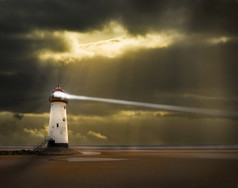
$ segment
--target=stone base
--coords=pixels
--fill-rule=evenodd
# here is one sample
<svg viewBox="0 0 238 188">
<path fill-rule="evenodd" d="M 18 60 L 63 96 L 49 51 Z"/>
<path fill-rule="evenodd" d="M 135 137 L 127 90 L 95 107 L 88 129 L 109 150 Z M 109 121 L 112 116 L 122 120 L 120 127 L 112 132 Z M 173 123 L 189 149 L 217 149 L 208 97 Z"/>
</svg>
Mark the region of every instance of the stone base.
<svg viewBox="0 0 238 188">
<path fill-rule="evenodd" d="M 55 141 L 53 140 L 49 140 L 47 146 L 48 147 L 63 147 L 68 148 L 68 146 L 69 148 L 68 143 L 55 143 Z"/>
</svg>

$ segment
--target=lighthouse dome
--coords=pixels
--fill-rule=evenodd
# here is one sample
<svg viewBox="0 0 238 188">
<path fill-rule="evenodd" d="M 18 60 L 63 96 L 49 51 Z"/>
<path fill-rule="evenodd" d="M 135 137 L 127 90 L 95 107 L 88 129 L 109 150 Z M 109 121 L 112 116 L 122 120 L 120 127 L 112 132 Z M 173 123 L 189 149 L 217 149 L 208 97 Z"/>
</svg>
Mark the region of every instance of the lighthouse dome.
<svg viewBox="0 0 238 188">
<path fill-rule="evenodd" d="M 67 100 L 66 95 L 64 95 L 65 92 L 60 86 L 59 84 L 58 87 L 52 90 L 52 92 L 49 99 L 50 102 L 61 102 L 68 103 L 68 98 Z M 54 94 L 58 93 L 57 94 L 57 95 Z"/>
<path fill-rule="evenodd" d="M 58 87 L 52 90 L 52 92 L 58 91 L 65 92 L 60 86 L 58 83 Z"/>
</svg>

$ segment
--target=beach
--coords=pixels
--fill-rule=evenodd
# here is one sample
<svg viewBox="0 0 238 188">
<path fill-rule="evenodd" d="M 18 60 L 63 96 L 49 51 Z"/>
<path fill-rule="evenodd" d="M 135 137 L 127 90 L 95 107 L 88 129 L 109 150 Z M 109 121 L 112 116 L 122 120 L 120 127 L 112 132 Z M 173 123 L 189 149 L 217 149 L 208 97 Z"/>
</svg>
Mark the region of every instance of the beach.
<svg viewBox="0 0 238 188">
<path fill-rule="evenodd" d="M 71 155 L 56 156 L 40 155 L 0 155 L 0 176 L 1 188 L 20 187 L 104 187 L 161 187 L 165 188 L 170 187 L 183 187 L 196 188 L 200 187 L 205 188 L 236 188 L 238 180 L 238 150 L 163 150 L 151 149 L 114 149 L 90 148 L 85 147 L 83 148 L 74 148 L 78 153 Z"/>
</svg>

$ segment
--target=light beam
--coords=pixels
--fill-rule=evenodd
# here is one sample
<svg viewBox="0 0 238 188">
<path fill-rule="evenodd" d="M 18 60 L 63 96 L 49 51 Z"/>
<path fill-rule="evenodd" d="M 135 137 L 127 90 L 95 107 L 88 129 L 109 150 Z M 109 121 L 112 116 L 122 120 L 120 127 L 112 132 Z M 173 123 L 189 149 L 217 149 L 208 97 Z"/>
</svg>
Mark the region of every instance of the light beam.
<svg viewBox="0 0 238 188">
<path fill-rule="evenodd" d="M 182 112 L 195 113 L 199 114 L 208 115 L 216 117 L 233 118 L 238 118 L 238 113 L 232 112 L 228 112 L 215 110 L 202 108 L 185 107 L 179 106 L 168 105 L 160 104 L 146 103 L 142 102 L 130 101 L 114 99 L 101 98 L 93 97 L 81 96 L 77 95 L 73 95 L 65 93 L 59 92 L 54 92 L 53 96 L 54 95 L 56 97 L 69 99 L 91 101 L 108 103 L 117 104 L 127 105 L 138 106 L 142 107 L 153 108 L 162 110 L 175 111 Z"/>
</svg>

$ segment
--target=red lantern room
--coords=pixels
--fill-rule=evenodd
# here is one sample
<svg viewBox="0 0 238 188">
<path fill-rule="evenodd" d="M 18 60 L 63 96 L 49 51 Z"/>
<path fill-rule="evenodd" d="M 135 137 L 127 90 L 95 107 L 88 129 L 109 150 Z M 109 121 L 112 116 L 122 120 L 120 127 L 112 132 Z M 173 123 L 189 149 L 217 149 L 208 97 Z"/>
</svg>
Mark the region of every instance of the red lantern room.
<svg viewBox="0 0 238 188">
<path fill-rule="evenodd" d="M 58 83 L 58 87 L 52 90 L 52 93 L 49 99 L 50 102 L 55 102 L 55 101 L 68 103 L 68 99 L 67 98 L 63 98 L 54 96 L 54 92 L 61 92 L 65 93 L 65 91 L 61 88 L 59 84 Z"/>
</svg>

